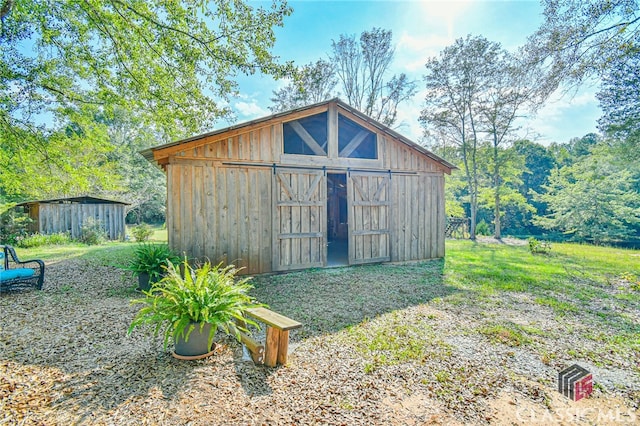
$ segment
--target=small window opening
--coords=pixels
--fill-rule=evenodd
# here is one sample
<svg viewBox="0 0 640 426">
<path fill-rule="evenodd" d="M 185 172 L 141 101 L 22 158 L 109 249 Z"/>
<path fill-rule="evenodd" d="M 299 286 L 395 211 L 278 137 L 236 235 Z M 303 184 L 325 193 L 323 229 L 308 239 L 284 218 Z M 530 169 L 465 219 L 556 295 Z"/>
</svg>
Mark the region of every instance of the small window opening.
<svg viewBox="0 0 640 426">
<path fill-rule="evenodd" d="M 327 156 L 327 112 L 284 123 L 283 127 L 284 153 L 289 154 L 315 155 L 320 156 Z"/>
<path fill-rule="evenodd" d="M 339 114 L 338 123 L 338 140 L 339 157 L 370 159 L 377 159 L 377 139 L 376 134 Z"/>
</svg>

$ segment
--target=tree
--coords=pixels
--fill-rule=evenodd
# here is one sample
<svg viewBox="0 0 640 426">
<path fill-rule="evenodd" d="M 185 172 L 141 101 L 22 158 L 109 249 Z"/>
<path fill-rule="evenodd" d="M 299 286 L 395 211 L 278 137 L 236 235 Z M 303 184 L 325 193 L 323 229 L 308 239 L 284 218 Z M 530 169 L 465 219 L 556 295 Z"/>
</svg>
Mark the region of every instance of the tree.
<svg viewBox="0 0 640 426">
<path fill-rule="evenodd" d="M 294 73 L 293 81 L 278 91 L 274 91 L 274 97 L 271 98 L 273 105 L 268 108 L 273 112 L 279 112 L 286 111 L 311 104 L 321 102 L 329 99 L 334 96 L 334 90 L 337 83 L 334 66 L 329 62 L 320 59 L 314 63 L 312 62 L 297 69 Z"/>
<path fill-rule="evenodd" d="M 90 165 L 96 170 L 93 176 L 110 176 L 108 170 L 100 171 L 101 163 L 82 163 L 71 146 L 74 142 L 83 150 L 100 152 L 108 147 L 105 129 L 91 121 L 99 113 L 107 115 L 116 107 L 140 118 L 142 125 L 151 125 L 158 130 L 162 141 L 209 128 L 213 122 L 230 112 L 224 101 L 238 89 L 233 77 L 240 73 L 250 74 L 257 72 L 280 76 L 289 70 L 288 66 L 279 64 L 269 51 L 275 40 L 273 27 L 282 25 L 283 19 L 292 10 L 284 3 L 274 3 L 269 9 L 255 8 L 240 0 L 191 1 L 135 0 L 84 1 L 0 0 L 0 162 L 0 168 L 3 172 L 2 191 L 16 191 L 13 184 L 34 170 L 34 158 L 55 169 L 52 175 L 67 174 L 65 181 L 86 180 L 82 186 L 87 187 L 91 173 L 83 177 L 77 173 L 79 163 Z M 50 187 L 34 181 L 43 192 L 62 193 L 75 188 L 67 188 L 63 182 Z"/>
<path fill-rule="evenodd" d="M 152 146 L 158 138 L 158 132 L 149 126 L 143 126 L 140 119 L 129 114 L 124 110 L 114 108 L 112 116 L 98 116 L 94 119 L 106 126 L 109 139 L 112 149 L 107 155 L 109 160 L 114 166 L 114 173 L 121 177 L 120 188 L 108 192 L 104 195 L 130 203 L 127 218 L 136 222 L 164 222 L 166 212 L 166 179 L 161 170 L 150 163 L 139 152 Z"/>
<path fill-rule="evenodd" d="M 0 139 L 0 195 L 10 201 L 18 201 L 30 198 L 40 198 L 55 195 L 98 193 L 104 189 L 112 190 L 118 187 L 120 179 L 108 157 L 113 148 L 110 144 L 105 126 L 95 122 L 89 112 L 90 107 L 85 107 L 76 114 L 68 113 L 66 117 L 66 125 L 57 130 L 45 131 L 38 129 L 27 129 L 20 126 L 1 126 Z"/>
<path fill-rule="evenodd" d="M 466 38 L 456 40 L 453 45 L 444 49 L 437 58 L 430 58 L 426 64 L 427 73 L 424 78 L 427 90 L 425 101 L 426 106 L 421 115 L 420 120 L 427 133 L 447 136 L 449 143 L 455 145 L 458 149 L 467 184 L 467 193 L 470 212 L 470 238 L 475 239 L 478 202 L 479 177 L 477 151 L 479 147 L 482 129 L 480 127 L 481 114 L 479 100 L 488 87 L 493 75 L 494 65 L 499 57 L 501 48 L 498 43 L 490 42 L 484 38 L 467 36 Z"/>
<path fill-rule="evenodd" d="M 441 54 L 439 59 L 431 59 L 427 64 L 428 73 L 425 77 L 428 91 L 426 103 L 421 119 L 426 132 L 429 136 L 442 138 L 458 148 L 462 165 L 467 175 L 469 204 L 471 220 L 471 237 L 474 239 L 478 197 L 480 190 L 478 180 L 479 166 L 491 173 L 491 181 L 484 186 L 493 189 L 493 201 L 486 201 L 487 192 L 483 190 L 484 205 L 493 205 L 494 228 L 495 238 L 501 238 L 502 196 L 509 197 L 510 203 L 524 204 L 524 200 L 513 187 L 515 180 L 519 179 L 512 172 L 512 164 L 516 159 L 507 148 L 515 138 L 516 121 L 525 111 L 534 111 L 542 104 L 544 91 L 540 85 L 541 78 L 539 68 L 530 68 L 521 59 L 510 54 L 497 43 L 491 42 L 482 37 L 469 37 L 458 40 Z M 478 150 L 487 143 L 490 148 L 491 155 L 479 157 Z"/>
<path fill-rule="evenodd" d="M 544 65 L 547 71 L 546 86 L 547 96 L 556 90 L 562 82 L 576 87 L 589 77 L 602 75 L 612 62 L 619 62 L 629 53 L 628 46 L 636 46 L 640 40 L 640 9 L 637 0 L 541 0 L 544 7 L 544 21 L 536 32 L 529 38 L 524 50 L 528 54 L 530 63 L 534 66 Z"/>
<path fill-rule="evenodd" d="M 566 146 L 572 161 L 577 159 L 581 157 L 590 155 L 593 148 L 597 145 L 600 140 L 600 138 L 597 134 L 593 133 L 589 133 L 580 138 L 572 138 Z"/>
<path fill-rule="evenodd" d="M 543 185 L 547 184 L 552 170 L 558 166 L 554 157 L 548 148 L 542 145 L 526 140 L 517 140 L 512 147 L 516 154 L 520 156 L 524 159 L 524 166 L 522 169 L 521 181 L 518 190 L 525 199 L 527 204 L 530 208 L 519 208 L 511 213 L 514 218 L 514 222 L 510 229 L 520 234 L 540 234 L 540 228 L 532 225 L 533 213 L 542 216 L 547 215 L 547 204 L 534 198 L 534 194 L 543 192 Z"/>
<path fill-rule="evenodd" d="M 600 90 L 597 96 L 604 115 L 599 120 L 600 129 L 616 140 L 618 145 L 621 149 L 621 158 L 625 158 L 630 161 L 640 161 L 640 104 L 638 100 L 640 96 L 640 46 L 629 49 L 630 53 L 622 60 L 611 64 L 608 71 L 604 74 Z"/>
<path fill-rule="evenodd" d="M 493 197 L 491 204 L 494 210 L 494 235 L 496 239 L 501 239 L 501 219 L 502 211 L 501 200 L 502 196 L 509 197 L 511 203 L 525 205 L 525 201 L 514 189 L 505 184 L 505 169 L 512 168 L 507 174 L 513 184 L 516 178 L 511 163 L 516 160 L 512 151 L 503 150 L 514 138 L 515 122 L 526 106 L 529 111 L 535 111 L 542 103 L 541 93 L 539 84 L 540 76 L 535 68 L 529 69 L 521 64 L 516 58 L 502 50 L 494 65 L 487 88 L 481 96 L 480 103 L 480 113 L 485 131 L 489 135 L 492 152 L 489 160 L 492 177 Z"/>
<path fill-rule="evenodd" d="M 632 238 L 640 223 L 640 193 L 637 187 L 637 183 L 640 176 L 640 166 L 631 169 L 621 164 L 605 143 L 594 148 L 591 155 L 579 158 L 574 164 L 553 170 L 548 184 L 544 186 L 545 193 L 538 194 L 537 200 L 547 203 L 550 214 L 535 218 L 534 222 L 547 229 L 559 230 L 582 241 L 591 240 L 597 244 L 605 242 Z"/>
<path fill-rule="evenodd" d="M 332 51 L 328 62 L 321 59 L 297 69 L 292 82 L 278 91 L 274 91 L 273 104 L 270 109 L 275 112 L 288 110 L 335 97 L 344 96 L 347 103 L 358 110 L 388 126 L 393 126 L 397 119 L 397 109 L 400 104 L 415 95 L 416 85 L 404 74 L 394 75 L 386 79 L 394 56 L 394 50 L 392 46 L 392 31 L 377 28 L 362 32 L 358 41 L 354 35 L 340 35 L 338 42 L 332 40 Z"/>
<path fill-rule="evenodd" d="M 503 148 L 490 142 L 484 144 L 478 152 L 480 171 L 480 185 L 478 199 L 480 207 L 485 207 L 492 212 L 494 227 L 494 238 L 501 239 L 502 218 L 507 210 L 525 212 L 533 210 L 519 189 L 522 184 L 522 178 L 525 167 L 525 159 L 512 147 Z"/>
<path fill-rule="evenodd" d="M 409 80 L 405 74 L 395 75 L 387 80 L 386 77 L 394 56 L 394 49 L 392 45 L 392 31 L 373 27 L 372 31 L 362 31 L 358 42 L 354 34 L 350 36 L 341 34 L 338 41 L 332 41 L 332 48 L 331 61 L 335 68 L 342 92 L 348 104 L 389 127 L 396 122 L 398 105 L 415 95 L 415 83 Z"/>
</svg>

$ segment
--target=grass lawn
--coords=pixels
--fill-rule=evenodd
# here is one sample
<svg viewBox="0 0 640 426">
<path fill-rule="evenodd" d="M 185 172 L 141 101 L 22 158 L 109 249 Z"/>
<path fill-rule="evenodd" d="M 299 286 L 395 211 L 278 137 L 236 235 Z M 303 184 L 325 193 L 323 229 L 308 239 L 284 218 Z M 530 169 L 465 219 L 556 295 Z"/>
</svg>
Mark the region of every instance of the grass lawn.
<svg viewBox="0 0 640 426">
<path fill-rule="evenodd" d="M 77 258 L 107 266 L 126 267 L 129 258 L 135 249 L 135 244 L 131 231 L 134 225 L 127 225 L 127 234 L 131 239 L 125 242 L 117 241 L 109 241 L 101 245 L 88 246 L 81 243 L 75 243 L 63 245 L 50 245 L 27 249 L 22 249 L 16 246 L 16 253 L 20 259 L 35 258 L 54 262 Z M 153 232 L 147 242 L 156 243 L 168 243 L 167 230 L 161 225 L 151 225 Z"/>
<path fill-rule="evenodd" d="M 526 247 L 475 244 L 468 241 L 450 241 L 447 247 L 447 256 L 445 264 L 445 284 L 465 291 L 464 297 L 454 293 L 449 299 L 448 303 L 459 303 L 489 310 L 493 307 L 500 309 L 501 295 L 522 295 L 541 309 L 550 308 L 557 322 L 570 324 L 578 319 L 582 326 L 574 330 L 583 337 L 604 344 L 598 353 L 584 353 L 585 357 L 596 364 L 606 364 L 610 358 L 606 354 L 614 352 L 637 359 L 640 353 L 640 251 L 573 244 L 555 244 L 549 255 L 531 255 Z M 524 329 L 506 321 L 495 326 L 510 329 L 514 335 L 521 334 L 535 336 L 541 334 L 539 329 Z M 581 349 L 576 347 L 571 353 L 579 353 Z M 636 364 L 636 370 L 640 372 L 640 364 Z"/>
<path fill-rule="evenodd" d="M 251 424 L 256 421 L 271 424 L 527 424 L 550 415 L 555 419 L 575 407 L 598 409 L 581 420 L 598 424 L 590 416 L 607 410 L 622 409 L 622 421 L 632 421 L 640 400 L 640 251 L 570 244 L 554 244 L 549 255 L 531 255 L 527 246 L 447 240 L 446 259 L 407 264 L 388 264 L 303 271 L 255 277 L 253 295 L 274 310 L 302 322 L 304 327 L 293 332 L 289 365 L 276 370 L 243 362 L 241 349 L 234 341 L 224 339 L 217 356 L 194 363 L 178 362 L 162 349 L 162 344 L 138 331 L 128 338 L 124 332 L 136 309 L 128 304 L 135 295 L 133 278 L 120 270 L 136 245 L 132 243 L 111 243 L 96 247 L 77 246 L 49 247 L 17 251 L 21 258 L 43 257 L 52 267 L 43 291 L 0 296 L 0 378 L 0 409 L 9 423 L 164 424 Z M 574 405 L 556 392 L 556 372 L 576 362 L 593 371 L 596 387 L 593 396 Z M 30 345 L 35 341 L 46 345 L 36 352 Z M 32 403 L 23 398 L 46 394 Z"/>
</svg>

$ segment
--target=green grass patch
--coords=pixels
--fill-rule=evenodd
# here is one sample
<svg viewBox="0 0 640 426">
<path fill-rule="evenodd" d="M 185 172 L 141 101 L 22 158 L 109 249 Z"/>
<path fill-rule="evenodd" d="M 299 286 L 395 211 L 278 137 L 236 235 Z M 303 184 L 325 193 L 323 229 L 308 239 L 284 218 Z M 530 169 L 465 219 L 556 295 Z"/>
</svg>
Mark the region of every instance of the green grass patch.
<svg viewBox="0 0 640 426">
<path fill-rule="evenodd" d="M 517 311 L 519 306 L 512 305 L 502 306 L 505 300 L 514 300 L 503 296 L 507 293 L 526 293 L 525 297 L 517 296 L 515 300 L 533 301 L 537 305 L 550 307 L 567 332 L 578 333 L 580 338 L 599 343 L 601 346 L 576 348 L 566 355 L 606 365 L 616 365 L 623 359 L 636 358 L 640 350 L 640 345 L 636 336 L 640 336 L 640 326 L 637 322 L 637 313 L 640 309 L 640 294 L 634 290 L 640 270 L 640 252 L 635 250 L 562 243 L 554 244 L 552 252 L 544 256 L 530 254 L 527 246 L 512 246 L 504 244 L 486 244 L 467 241 L 447 241 L 447 255 L 444 271 L 444 282 L 451 287 L 464 289 L 464 293 L 455 293 L 443 302 L 466 305 L 473 309 L 480 306 L 484 310 L 490 310 L 498 306 Z M 527 345 L 531 340 L 546 339 L 537 330 L 511 324 L 490 324 L 477 331 L 494 341 L 513 346 Z M 542 362 L 550 362 L 559 355 L 539 348 Z"/>
<path fill-rule="evenodd" d="M 560 315 L 580 311 L 586 305 L 607 299 L 619 299 L 637 307 L 640 302 L 640 294 L 633 289 L 640 272 L 640 254 L 635 250 L 560 243 L 554 244 L 554 251 L 546 256 L 531 255 L 527 246 L 513 246 L 502 244 L 486 244 L 455 240 L 447 242 L 447 254 L 444 271 L 445 284 L 467 291 L 474 301 L 481 301 L 488 296 L 494 296 L 504 292 L 518 292 L 531 294 L 538 304 L 552 307 Z M 622 292 L 613 292 L 612 289 L 622 289 Z"/>
<path fill-rule="evenodd" d="M 168 242 L 168 232 L 164 224 L 148 224 L 147 226 L 151 229 L 151 233 L 146 241 L 159 242 Z M 134 232 L 134 228 L 138 225 L 127 225 L 127 233 L 130 237 L 131 241 L 135 241 Z"/>
<path fill-rule="evenodd" d="M 107 266 L 116 266 L 124 269 L 133 253 L 136 244 L 128 242 L 107 242 L 103 244 L 91 246 L 79 243 L 74 243 L 63 245 L 52 245 L 44 246 L 28 249 L 16 248 L 16 253 L 21 260 L 34 259 L 41 259 L 46 261 L 55 262 L 70 259 L 82 259 L 87 260 L 91 263 Z"/>
<path fill-rule="evenodd" d="M 562 266 L 556 262 L 549 262 L 549 256 L 533 256 L 526 246 L 512 246 L 492 244 L 481 244 L 468 241 L 451 240 L 447 242 L 447 249 L 445 267 L 446 284 L 480 293 L 493 294 L 503 291 L 525 292 L 537 289 L 545 289 L 553 287 L 553 281 L 566 274 Z"/>
<path fill-rule="evenodd" d="M 438 338 L 429 323 L 429 318 L 419 316 L 408 321 L 402 312 L 393 312 L 384 316 L 371 321 L 364 322 L 347 330 L 348 343 L 354 345 L 357 351 L 365 358 L 364 369 L 365 373 L 371 373 L 383 366 L 396 365 L 411 362 L 420 362 L 428 358 L 443 358 L 451 355 L 451 347 Z"/>
<path fill-rule="evenodd" d="M 65 233 L 55 233 L 46 235 L 37 233 L 26 237 L 19 242 L 18 246 L 22 248 L 31 248 L 43 246 L 48 245 L 63 245 L 71 243 L 71 239 L 69 235 Z"/>
<path fill-rule="evenodd" d="M 547 306 L 553 309 L 555 313 L 561 316 L 571 313 L 578 312 L 579 308 L 573 304 L 568 302 L 559 300 L 555 297 L 543 296 L 535 298 L 535 303 L 543 306 Z"/>
<path fill-rule="evenodd" d="M 482 327 L 478 330 L 480 334 L 487 336 L 492 342 L 497 343 L 504 344 L 511 347 L 517 347 L 525 345 L 531 342 L 531 340 L 525 333 L 522 327 L 512 324 L 508 325 L 497 324 L 493 325 L 489 325 Z"/>
<path fill-rule="evenodd" d="M 65 234 L 41 235 L 37 234 L 30 237 L 26 247 L 15 247 L 17 254 L 21 260 L 32 259 L 40 259 L 53 262 L 69 259 L 80 258 L 102 265 L 125 268 L 136 246 L 135 241 L 110 241 L 97 245 L 88 245 L 69 240 Z M 150 225 L 153 232 L 149 238 L 151 242 L 167 243 L 167 229 L 162 225 Z"/>
</svg>

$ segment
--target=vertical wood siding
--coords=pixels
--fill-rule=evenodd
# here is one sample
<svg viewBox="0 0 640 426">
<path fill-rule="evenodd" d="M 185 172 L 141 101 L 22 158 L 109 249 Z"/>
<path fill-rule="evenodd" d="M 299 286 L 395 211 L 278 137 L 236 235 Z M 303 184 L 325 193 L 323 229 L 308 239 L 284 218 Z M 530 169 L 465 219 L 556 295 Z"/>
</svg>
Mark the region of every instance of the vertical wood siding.
<svg viewBox="0 0 640 426">
<path fill-rule="evenodd" d="M 179 253 L 202 260 L 208 259 L 215 264 L 222 262 L 244 268 L 243 273 L 256 273 L 270 271 L 272 255 L 271 244 L 271 169 L 228 167 L 202 163 L 169 164 L 167 169 L 169 198 L 167 224 L 170 246 Z"/>
<path fill-rule="evenodd" d="M 79 238 L 81 235 L 81 229 L 86 219 L 92 218 L 100 222 L 107 234 L 107 237 L 111 240 L 116 240 L 124 237 L 126 232 L 125 223 L 125 205 L 119 204 L 92 204 L 70 203 L 39 203 L 37 208 L 38 216 L 39 232 L 45 234 L 50 234 L 64 232 L 69 232 L 72 238 Z"/>
<path fill-rule="evenodd" d="M 433 160 L 403 144 L 395 141 L 379 133 L 378 137 L 380 141 L 383 163 L 382 168 L 386 170 L 418 171 L 425 172 L 438 172 L 442 173 L 442 167 Z"/>
<path fill-rule="evenodd" d="M 444 207 L 444 176 L 427 174 L 417 175 L 393 175 L 391 182 L 391 215 L 392 219 L 391 226 L 391 261 L 406 261 L 444 257 L 444 228 L 445 224 Z"/>
</svg>

